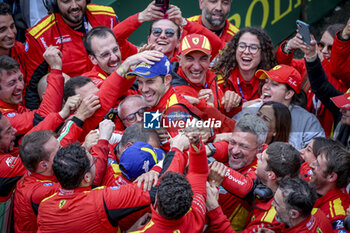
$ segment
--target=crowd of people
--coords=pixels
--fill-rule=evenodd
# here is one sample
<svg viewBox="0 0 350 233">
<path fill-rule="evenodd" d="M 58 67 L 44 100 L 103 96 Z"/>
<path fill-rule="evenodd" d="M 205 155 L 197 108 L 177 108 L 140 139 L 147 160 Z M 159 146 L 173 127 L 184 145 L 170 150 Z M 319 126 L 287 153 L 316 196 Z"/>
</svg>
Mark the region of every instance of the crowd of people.
<svg viewBox="0 0 350 233">
<path fill-rule="evenodd" d="M 226 19 L 231 9 L 232 0 L 198 0 L 202 15 L 184 18 L 179 7 L 170 3 L 169 8 L 160 7 L 154 0 L 143 10 L 120 22 L 112 7 L 93 4 L 88 0 L 43 0 L 49 14 L 25 32 L 25 44 L 15 40 L 17 32 L 11 7 L 5 2 L 0 4 L 0 232 L 208 232 L 277 233 L 292 232 L 339 233 L 350 232 L 350 202 L 349 190 L 350 174 L 350 90 L 350 18 L 342 24 L 328 25 L 318 42 L 312 35 L 308 44 L 297 30 L 295 36 L 277 46 L 263 29 L 256 27 L 237 28 Z M 144 22 L 151 22 L 149 33 L 144 39 L 145 44 L 138 46 L 128 41 L 129 36 Z M 304 59 L 294 59 L 296 49 L 303 51 Z"/>
</svg>

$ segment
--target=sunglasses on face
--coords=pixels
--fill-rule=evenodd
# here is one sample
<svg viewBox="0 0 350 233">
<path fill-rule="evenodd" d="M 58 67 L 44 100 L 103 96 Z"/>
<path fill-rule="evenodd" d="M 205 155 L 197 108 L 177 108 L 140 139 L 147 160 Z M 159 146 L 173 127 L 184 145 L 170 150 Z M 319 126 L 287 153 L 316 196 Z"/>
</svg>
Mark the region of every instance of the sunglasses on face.
<svg viewBox="0 0 350 233">
<path fill-rule="evenodd" d="M 321 52 L 324 48 L 324 47 L 328 47 L 327 48 L 328 53 L 331 53 L 332 47 L 332 45 L 326 45 L 322 42 L 320 42 L 317 44 Z"/>
<path fill-rule="evenodd" d="M 168 38 L 170 38 L 174 36 L 175 34 L 175 30 L 170 28 L 164 30 L 165 32 L 165 36 Z M 163 30 L 160 28 L 153 28 L 152 31 L 153 36 L 158 37 L 162 34 Z"/>
</svg>

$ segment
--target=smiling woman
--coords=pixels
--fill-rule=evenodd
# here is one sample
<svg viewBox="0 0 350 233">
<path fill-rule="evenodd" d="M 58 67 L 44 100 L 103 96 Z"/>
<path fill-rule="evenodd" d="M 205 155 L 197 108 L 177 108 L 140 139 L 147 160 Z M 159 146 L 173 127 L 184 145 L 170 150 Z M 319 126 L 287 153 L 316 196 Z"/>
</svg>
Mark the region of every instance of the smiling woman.
<svg viewBox="0 0 350 233">
<path fill-rule="evenodd" d="M 244 102 L 258 98 L 259 98 L 259 93 L 258 93 L 260 81 L 255 76 L 255 72 L 259 69 L 269 69 L 277 64 L 273 52 L 273 47 L 271 39 L 262 29 L 253 27 L 248 27 L 240 30 L 230 41 L 219 60 L 214 65 L 213 70 L 218 74 L 222 76 L 224 80 L 221 84 L 221 88 L 225 91 L 229 90 L 234 91 L 239 94 Z"/>
</svg>

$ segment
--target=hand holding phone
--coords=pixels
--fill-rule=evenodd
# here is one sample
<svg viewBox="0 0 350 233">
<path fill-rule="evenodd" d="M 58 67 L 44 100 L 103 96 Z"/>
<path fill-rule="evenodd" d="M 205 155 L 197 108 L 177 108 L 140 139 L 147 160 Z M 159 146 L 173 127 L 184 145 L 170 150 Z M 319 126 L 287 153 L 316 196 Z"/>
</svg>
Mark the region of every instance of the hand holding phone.
<svg viewBox="0 0 350 233">
<path fill-rule="evenodd" d="M 296 20 L 297 27 L 299 32 L 302 37 L 302 40 L 309 45 L 311 44 L 311 36 L 309 28 L 309 25 L 306 23 L 302 21 L 298 20 Z"/>
<path fill-rule="evenodd" d="M 161 12 L 162 11 L 165 15 L 166 12 L 169 8 L 169 0 L 155 0 L 155 5 L 162 8 Z"/>
</svg>

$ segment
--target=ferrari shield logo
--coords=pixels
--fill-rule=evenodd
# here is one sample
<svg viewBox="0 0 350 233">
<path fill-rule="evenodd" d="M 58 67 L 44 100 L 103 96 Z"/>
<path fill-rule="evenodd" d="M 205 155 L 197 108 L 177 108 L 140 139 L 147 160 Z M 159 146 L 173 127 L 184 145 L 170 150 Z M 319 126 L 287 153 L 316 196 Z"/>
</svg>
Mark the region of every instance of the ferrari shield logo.
<svg viewBox="0 0 350 233">
<path fill-rule="evenodd" d="M 59 205 L 59 209 L 61 209 L 66 202 L 66 200 L 64 199 L 60 201 Z"/>
<path fill-rule="evenodd" d="M 199 38 L 195 37 L 197 38 L 192 38 L 192 40 L 193 44 L 197 45 L 199 42 Z"/>
</svg>

